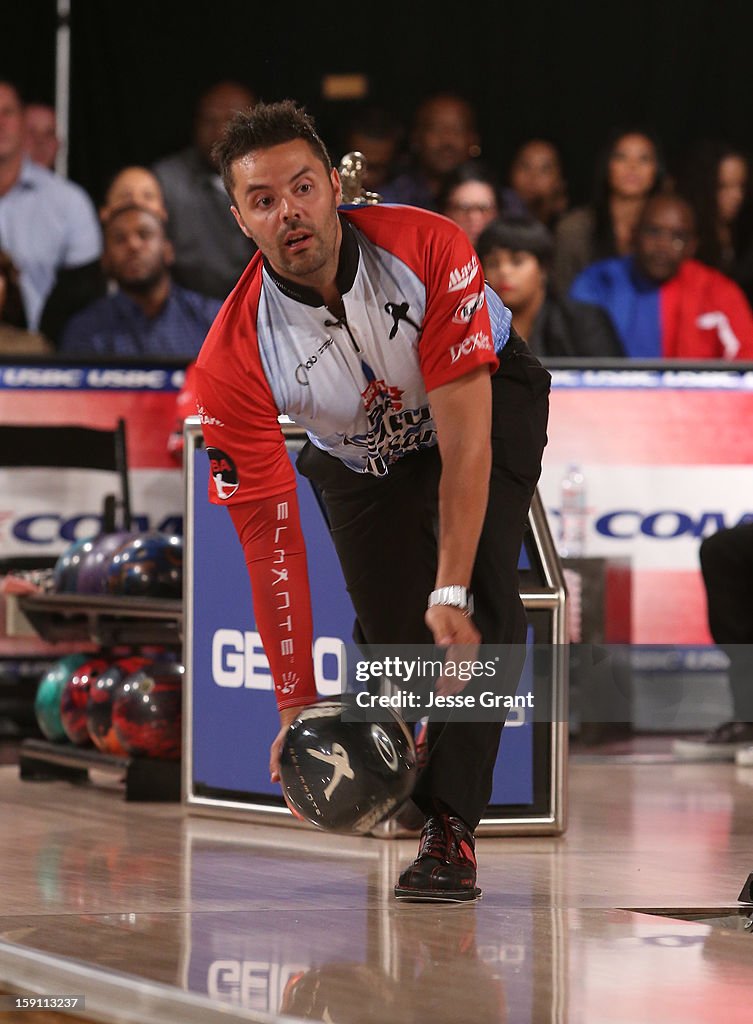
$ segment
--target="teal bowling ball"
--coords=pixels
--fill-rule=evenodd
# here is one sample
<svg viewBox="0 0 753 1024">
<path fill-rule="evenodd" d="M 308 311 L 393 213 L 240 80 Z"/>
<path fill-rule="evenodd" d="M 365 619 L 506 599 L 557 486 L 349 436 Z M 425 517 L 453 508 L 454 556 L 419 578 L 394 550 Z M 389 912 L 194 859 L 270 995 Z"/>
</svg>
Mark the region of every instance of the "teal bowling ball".
<svg viewBox="0 0 753 1024">
<path fill-rule="evenodd" d="M 41 677 L 35 697 L 34 711 L 37 723 L 44 737 L 51 742 L 65 742 L 67 738 L 61 719 L 61 697 L 66 684 L 77 668 L 85 662 L 89 656 L 84 654 L 71 654 L 60 659 Z"/>
</svg>

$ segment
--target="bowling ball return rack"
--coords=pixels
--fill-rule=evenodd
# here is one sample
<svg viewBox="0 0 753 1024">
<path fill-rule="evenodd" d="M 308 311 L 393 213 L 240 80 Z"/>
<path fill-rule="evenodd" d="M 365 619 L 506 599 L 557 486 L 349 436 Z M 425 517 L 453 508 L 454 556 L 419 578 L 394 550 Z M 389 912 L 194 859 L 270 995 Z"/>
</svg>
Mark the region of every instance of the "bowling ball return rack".
<svg viewBox="0 0 753 1024">
<path fill-rule="evenodd" d="M 135 646 L 182 647 L 183 612 L 181 599 L 40 593 L 15 596 L 18 609 L 28 621 L 37 635 L 49 643 L 68 642 L 94 643 L 102 647 Z M 60 779 L 79 784 L 91 781 L 90 772 L 95 771 L 124 780 L 126 801 L 168 802 L 181 800 L 181 761 L 105 754 L 96 749 L 38 739 L 25 739 L 19 746 L 19 770 L 21 779 L 38 781 Z"/>
</svg>

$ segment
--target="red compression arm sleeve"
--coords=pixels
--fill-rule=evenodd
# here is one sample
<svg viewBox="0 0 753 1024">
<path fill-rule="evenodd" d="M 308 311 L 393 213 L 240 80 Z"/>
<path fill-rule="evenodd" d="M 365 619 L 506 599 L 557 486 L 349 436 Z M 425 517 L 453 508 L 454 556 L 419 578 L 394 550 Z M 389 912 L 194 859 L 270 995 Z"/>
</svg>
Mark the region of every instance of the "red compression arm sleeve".
<svg viewBox="0 0 753 1024">
<path fill-rule="evenodd" d="M 301 527 L 296 491 L 292 490 L 266 499 L 228 507 L 243 548 L 251 582 L 254 611 L 258 629 L 271 669 L 279 709 L 308 705 L 317 700 L 312 657 L 313 632 L 310 595 L 304 539 Z"/>
</svg>

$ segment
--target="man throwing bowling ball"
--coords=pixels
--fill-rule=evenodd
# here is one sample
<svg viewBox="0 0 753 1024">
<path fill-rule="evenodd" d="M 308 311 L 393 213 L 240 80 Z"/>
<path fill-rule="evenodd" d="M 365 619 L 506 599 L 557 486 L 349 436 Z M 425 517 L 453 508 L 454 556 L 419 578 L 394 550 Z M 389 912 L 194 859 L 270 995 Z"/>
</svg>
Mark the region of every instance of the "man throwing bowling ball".
<svg viewBox="0 0 753 1024">
<path fill-rule="evenodd" d="M 210 500 L 227 506 L 241 540 L 251 579 L 256 620 L 272 670 L 282 727 L 271 748 L 271 777 L 277 781 L 282 738 L 300 708 L 317 700 L 312 661 L 312 620 L 304 544 L 299 519 L 294 480 L 278 418 L 282 413 L 305 428 L 310 439 L 298 457 L 297 467 L 318 489 L 357 617 L 355 639 L 368 644 L 525 644 L 526 619 L 519 593 L 517 567 L 529 505 L 538 480 L 546 437 L 550 377 L 510 326 L 510 313 L 484 283 L 475 253 L 463 232 L 446 218 L 410 207 L 375 205 L 340 209 L 341 183 L 310 116 L 289 100 L 236 114 L 215 150 L 237 223 L 258 249 L 207 336 L 195 368 L 197 403 L 212 469 Z M 488 802 L 503 721 L 459 722 L 430 722 L 427 760 L 412 797 L 426 817 L 417 859 L 402 874 L 394 892 L 401 898 L 458 901 L 477 897 L 474 831 Z"/>
</svg>

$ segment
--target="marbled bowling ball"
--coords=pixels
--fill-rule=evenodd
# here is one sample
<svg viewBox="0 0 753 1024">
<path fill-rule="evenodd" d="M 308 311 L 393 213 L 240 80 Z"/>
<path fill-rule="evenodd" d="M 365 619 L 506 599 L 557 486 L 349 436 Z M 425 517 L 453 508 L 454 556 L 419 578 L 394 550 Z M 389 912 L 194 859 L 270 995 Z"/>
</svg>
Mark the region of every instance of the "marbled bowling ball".
<svg viewBox="0 0 753 1024">
<path fill-rule="evenodd" d="M 44 737 L 50 742 L 64 742 L 67 738 L 61 718 L 61 699 L 64 688 L 74 671 L 86 662 L 90 656 L 86 654 L 70 654 L 56 661 L 42 677 L 37 688 L 34 706 L 36 721 Z"/>
<path fill-rule="evenodd" d="M 132 756 L 171 760 L 179 759 L 181 751 L 181 726 L 182 692 L 184 669 L 179 663 L 159 662 L 143 668 L 122 680 L 114 699 L 112 716 L 115 735 L 125 750 Z"/>
<path fill-rule="evenodd" d="M 90 738 L 96 747 L 103 753 L 124 756 L 127 752 L 115 735 L 112 719 L 112 707 L 114 698 L 121 683 L 128 676 L 151 663 L 150 659 L 135 655 L 119 659 L 111 664 L 90 684 L 87 702 L 86 717 L 87 730 Z"/>
<path fill-rule="evenodd" d="M 181 536 L 164 534 L 156 530 L 137 535 L 118 549 L 111 561 L 107 578 L 107 591 L 113 595 L 181 598 L 182 592 L 183 541 Z"/>
<path fill-rule="evenodd" d="M 101 658 L 92 658 L 75 669 L 64 686 L 61 697 L 61 721 L 66 735 L 73 744 L 80 746 L 87 746 L 91 744 L 87 726 L 87 705 L 90 686 L 107 667 L 109 662 Z"/>
<path fill-rule="evenodd" d="M 77 593 L 78 579 L 85 558 L 92 549 L 95 541 L 95 537 L 89 537 L 72 542 L 58 558 L 53 569 L 53 576 L 54 592 L 59 593 Z"/>
<path fill-rule="evenodd" d="M 77 584 L 77 592 L 81 594 L 104 594 L 107 590 L 108 574 L 112 558 L 119 548 L 137 535 L 127 531 L 119 531 L 114 533 L 102 534 L 93 541 L 90 549 L 84 553 L 78 573 Z"/>
</svg>

